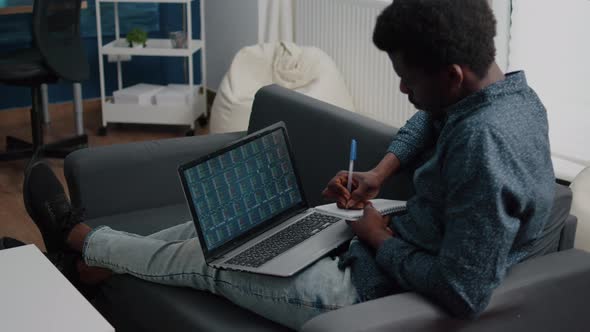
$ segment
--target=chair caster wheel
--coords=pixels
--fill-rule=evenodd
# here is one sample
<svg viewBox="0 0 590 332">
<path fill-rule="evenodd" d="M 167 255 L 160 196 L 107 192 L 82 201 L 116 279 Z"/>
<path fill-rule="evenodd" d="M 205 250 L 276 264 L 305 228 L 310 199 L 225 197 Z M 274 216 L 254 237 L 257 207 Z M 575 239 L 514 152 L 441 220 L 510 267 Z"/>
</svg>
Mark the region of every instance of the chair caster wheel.
<svg viewBox="0 0 590 332">
<path fill-rule="evenodd" d="M 195 134 L 195 130 L 191 129 L 192 130 L 188 130 L 185 134 L 185 136 L 194 136 Z"/>
<path fill-rule="evenodd" d="M 107 136 L 107 126 L 103 126 L 99 128 L 98 133 L 99 136 Z"/>
</svg>

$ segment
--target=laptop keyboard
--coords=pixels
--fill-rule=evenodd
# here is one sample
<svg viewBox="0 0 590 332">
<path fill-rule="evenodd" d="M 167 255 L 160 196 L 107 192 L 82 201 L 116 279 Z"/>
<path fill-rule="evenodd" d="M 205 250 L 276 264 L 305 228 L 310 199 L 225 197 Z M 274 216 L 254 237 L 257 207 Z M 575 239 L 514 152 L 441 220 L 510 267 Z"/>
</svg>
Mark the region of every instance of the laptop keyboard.
<svg viewBox="0 0 590 332">
<path fill-rule="evenodd" d="M 256 268 L 282 253 L 307 239 L 340 220 L 340 218 L 325 215 L 317 213 L 313 213 L 270 237 L 262 241 L 224 263 Z"/>
</svg>

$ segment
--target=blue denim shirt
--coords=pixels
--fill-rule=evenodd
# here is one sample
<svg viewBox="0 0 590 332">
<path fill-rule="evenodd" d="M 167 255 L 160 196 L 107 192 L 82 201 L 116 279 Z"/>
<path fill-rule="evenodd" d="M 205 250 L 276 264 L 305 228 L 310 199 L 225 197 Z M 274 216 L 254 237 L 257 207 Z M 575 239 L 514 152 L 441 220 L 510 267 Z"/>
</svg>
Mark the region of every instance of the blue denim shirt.
<svg viewBox="0 0 590 332">
<path fill-rule="evenodd" d="M 342 263 L 352 265 L 353 281 L 362 301 L 404 290 L 418 292 L 441 305 L 456 316 L 465 318 L 477 316 L 487 306 L 492 292 L 503 279 L 508 268 L 526 258 L 529 250 L 541 232 L 551 210 L 554 194 L 554 175 L 550 155 L 546 110 L 533 90 L 528 86 L 523 72 L 516 72 L 451 106 L 443 120 L 435 120 L 422 110 L 416 113 L 398 133 L 388 149 L 400 159 L 403 168 L 418 163 L 413 180 L 416 192 L 407 204 L 407 214 L 394 218 L 391 224 L 396 236 L 388 240 L 375 252 L 362 242 L 353 241 Z"/>
</svg>

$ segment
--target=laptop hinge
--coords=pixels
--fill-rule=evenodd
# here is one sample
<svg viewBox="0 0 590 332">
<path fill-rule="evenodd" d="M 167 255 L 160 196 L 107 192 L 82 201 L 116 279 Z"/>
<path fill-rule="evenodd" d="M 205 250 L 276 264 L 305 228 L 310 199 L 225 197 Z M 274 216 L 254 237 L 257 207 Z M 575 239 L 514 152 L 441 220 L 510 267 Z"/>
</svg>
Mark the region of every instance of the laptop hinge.
<svg viewBox="0 0 590 332">
<path fill-rule="evenodd" d="M 213 262 L 225 256 L 221 254 L 222 255 L 217 255 L 209 258 L 209 261 L 212 262 Z"/>
</svg>

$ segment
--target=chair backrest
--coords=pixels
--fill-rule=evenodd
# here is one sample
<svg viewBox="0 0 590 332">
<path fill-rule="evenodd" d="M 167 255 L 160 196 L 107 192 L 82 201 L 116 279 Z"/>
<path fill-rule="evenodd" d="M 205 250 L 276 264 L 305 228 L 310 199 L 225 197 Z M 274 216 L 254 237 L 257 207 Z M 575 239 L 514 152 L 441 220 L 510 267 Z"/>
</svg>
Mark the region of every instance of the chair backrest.
<svg viewBox="0 0 590 332">
<path fill-rule="evenodd" d="M 84 49 L 80 33 L 80 20 L 81 0 L 35 0 L 33 10 L 33 45 L 39 49 L 44 59 L 45 63 L 52 71 L 57 76 L 64 79 L 78 82 L 87 79 L 89 75 L 89 67 L 86 53 Z"/>
</svg>

